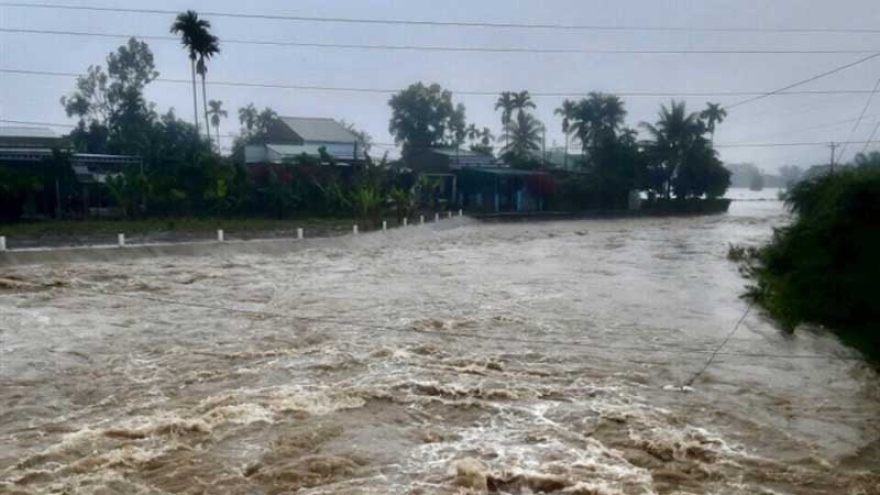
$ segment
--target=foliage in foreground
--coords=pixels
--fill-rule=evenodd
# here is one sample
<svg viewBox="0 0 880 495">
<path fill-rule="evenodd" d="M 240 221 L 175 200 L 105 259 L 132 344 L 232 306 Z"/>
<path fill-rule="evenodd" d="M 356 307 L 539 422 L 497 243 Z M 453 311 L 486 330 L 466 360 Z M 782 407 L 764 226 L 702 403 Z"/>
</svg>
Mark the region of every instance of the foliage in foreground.
<svg viewBox="0 0 880 495">
<path fill-rule="evenodd" d="M 880 358 L 880 306 L 877 299 L 877 283 L 880 278 L 880 220 L 880 168 L 868 168 L 828 175 L 799 184 L 787 196 L 787 206 L 798 216 L 792 224 L 775 232 L 772 241 L 760 249 L 751 271 L 757 282 L 748 294 L 791 331 L 800 323 L 814 323 L 830 327 L 845 340 L 860 348 L 873 358 Z"/>
</svg>

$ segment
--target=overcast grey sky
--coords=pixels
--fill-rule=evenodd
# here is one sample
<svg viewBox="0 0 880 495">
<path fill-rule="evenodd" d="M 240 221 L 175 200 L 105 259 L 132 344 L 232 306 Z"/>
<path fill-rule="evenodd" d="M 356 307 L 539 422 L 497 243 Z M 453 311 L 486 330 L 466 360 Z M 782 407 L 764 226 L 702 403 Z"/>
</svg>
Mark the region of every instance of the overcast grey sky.
<svg viewBox="0 0 880 495">
<path fill-rule="evenodd" d="M 759 50 L 880 50 L 880 34 L 850 33 L 727 33 L 539 30 L 315 23 L 206 16 L 221 40 L 222 54 L 210 64 L 209 80 L 258 82 L 312 86 L 401 88 L 415 81 L 435 82 L 454 90 L 557 92 L 700 92 L 769 91 L 866 56 L 862 54 L 590 54 L 452 53 L 311 48 L 223 44 L 223 39 L 240 39 L 352 44 L 393 44 L 534 48 L 683 50 L 710 49 Z M 332 17 L 607 25 L 725 27 L 880 29 L 880 9 L 876 0 L 671 0 L 625 1 L 547 0 L 543 1 L 467 0 L 428 1 L 304 0 L 292 1 L 170 0 L 86 1 L 52 0 L 57 4 Z M 867 101 L 867 94 L 774 96 L 735 109 L 717 131 L 716 143 L 778 143 L 849 140 L 854 122 Z M 221 126 L 222 134 L 238 131 L 236 109 L 248 103 L 272 107 L 281 115 L 332 117 L 352 122 L 372 134 L 376 142 L 389 143 L 387 94 L 209 86 L 209 99 L 221 99 L 231 115 Z M 107 53 L 123 43 L 124 39 L 0 33 L 0 68 L 83 73 L 90 64 L 103 64 Z M 66 30 L 138 35 L 167 35 L 173 15 L 80 12 L 0 6 L 0 28 Z M 0 73 L 0 119 L 68 123 L 58 99 L 73 88 L 74 79 Z M 751 161 L 768 171 L 786 164 L 808 165 L 828 160 L 829 149 L 820 147 L 720 148 L 722 159 L 729 162 Z M 797 89 L 805 90 L 872 89 L 880 74 L 880 57 Z M 162 112 L 173 106 L 182 118 L 191 118 L 191 89 L 185 85 L 154 82 L 147 93 Z M 188 79 L 188 58 L 177 43 L 150 40 L 162 78 Z M 455 95 L 455 101 L 466 104 L 468 120 L 499 132 L 499 116 L 493 109 L 494 97 Z M 629 125 L 651 120 L 668 97 L 625 97 Z M 563 143 L 559 120 L 552 114 L 562 97 L 536 97 L 537 116 L 548 125 L 548 143 Z M 873 102 L 851 140 L 867 140 L 880 116 L 880 95 Z M 731 105 L 742 96 L 685 97 L 690 110 L 700 110 L 708 99 Z M 850 145 L 844 160 L 863 146 Z"/>
</svg>

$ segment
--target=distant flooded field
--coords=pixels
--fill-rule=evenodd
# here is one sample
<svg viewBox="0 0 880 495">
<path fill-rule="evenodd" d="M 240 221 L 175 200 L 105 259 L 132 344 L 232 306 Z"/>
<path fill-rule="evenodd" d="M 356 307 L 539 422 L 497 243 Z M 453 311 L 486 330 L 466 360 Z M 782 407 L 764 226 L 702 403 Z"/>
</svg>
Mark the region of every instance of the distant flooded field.
<svg viewBox="0 0 880 495">
<path fill-rule="evenodd" d="M 420 227 L 334 239 L 291 254 L 144 259 L 120 263 L 42 265 L 1 269 L 0 295 L 0 492 L 94 494 L 406 494 L 497 493 L 725 495 L 880 494 L 880 382 L 876 373 L 828 334 L 806 330 L 785 336 L 755 308 L 746 315 L 741 326 L 703 374 L 697 374 L 748 309 L 739 297 L 746 283 L 725 257 L 729 243 L 758 244 L 787 219 L 781 204 L 771 201 L 734 201 L 729 214 L 707 217 L 508 224 L 465 223 L 457 228 Z"/>
</svg>

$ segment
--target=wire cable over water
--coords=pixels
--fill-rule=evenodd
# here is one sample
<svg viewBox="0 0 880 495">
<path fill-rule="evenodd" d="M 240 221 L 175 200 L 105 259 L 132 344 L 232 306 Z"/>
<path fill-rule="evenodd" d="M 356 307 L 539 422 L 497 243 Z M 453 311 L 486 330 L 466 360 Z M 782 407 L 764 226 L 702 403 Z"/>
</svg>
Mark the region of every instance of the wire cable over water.
<svg viewBox="0 0 880 495">
<path fill-rule="evenodd" d="M 693 385 L 694 381 L 706 371 L 713 362 L 715 358 L 726 345 L 737 331 L 742 323 L 750 312 L 755 303 L 751 302 L 747 307 L 743 314 L 732 329 L 718 347 L 712 353 L 710 357 L 699 371 L 692 376 L 685 384 L 685 386 L 690 387 Z"/>
</svg>

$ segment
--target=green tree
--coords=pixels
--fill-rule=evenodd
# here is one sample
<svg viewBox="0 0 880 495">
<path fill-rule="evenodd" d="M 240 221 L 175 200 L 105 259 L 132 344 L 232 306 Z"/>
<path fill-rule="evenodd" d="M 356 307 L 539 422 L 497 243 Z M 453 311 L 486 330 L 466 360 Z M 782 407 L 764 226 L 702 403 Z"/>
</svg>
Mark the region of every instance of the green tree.
<svg viewBox="0 0 880 495">
<path fill-rule="evenodd" d="M 228 112 L 222 108 L 222 101 L 218 100 L 211 100 L 209 103 L 210 110 L 209 111 L 211 125 L 215 128 L 216 136 L 217 148 L 219 151 L 221 144 L 219 130 L 221 119 L 228 117 Z"/>
<path fill-rule="evenodd" d="M 707 108 L 700 113 L 700 117 L 706 122 L 706 127 L 711 136 L 711 140 L 714 144 L 714 139 L 716 127 L 717 124 L 722 123 L 727 116 L 727 111 L 723 108 L 722 108 L 720 103 L 715 103 L 707 102 Z"/>
<path fill-rule="evenodd" d="M 875 167 L 880 167 L 880 151 L 872 151 L 867 154 L 863 152 L 857 154 L 854 159 L 854 163 L 857 167 L 862 168 Z"/>
<path fill-rule="evenodd" d="M 128 217 L 136 217 L 140 209 L 138 206 L 146 195 L 148 190 L 148 184 L 144 176 L 136 171 L 130 170 L 123 173 L 108 177 L 105 182 L 108 191 L 122 210 L 124 215 Z"/>
<path fill-rule="evenodd" d="M 74 92 L 60 101 L 69 117 L 77 116 L 81 120 L 70 136 L 76 149 L 92 152 L 141 153 L 148 144 L 145 139 L 156 116 L 152 105 L 147 103 L 143 95 L 145 87 L 158 76 L 152 52 L 147 44 L 133 38 L 107 56 L 107 73 L 99 66 L 90 66 L 86 74 L 78 78 Z"/>
<path fill-rule="evenodd" d="M 260 111 L 251 103 L 245 107 L 239 108 L 238 113 L 239 121 L 241 125 L 240 133 L 235 142 L 234 147 L 238 147 L 242 145 L 260 141 L 266 137 L 274 125 L 278 124 L 279 116 L 275 111 L 267 107 Z"/>
<path fill-rule="evenodd" d="M 512 103 L 514 108 L 517 112 L 519 114 L 527 112 L 529 108 L 534 109 L 536 108 L 536 104 L 532 101 L 531 96 L 527 90 L 524 90 L 519 92 L 514 93 L 512 97 Z"/>
<path fill-rule="evenodd" d="M 198 116 L 198 108 L 196 82 L 196 66 L 197 62 L 200 58 L 200 48 L 204 46 L 209 35 L 210 22 L 199 18 L 198 14 L 192 10 L 186 10 L 188 11 L 178 14 L 170 29 L 170 33 L 181 35 L 181 44 L 187 50 L 191 66 L 194 122 L 197 128 L 199 127 Z"/>
<path fill-rule="evenodd" d="M 880 230 L 877 219 L 880 214 L 880 168 L 866 168 L 845 170 L 800 182 L 788 192 L 786 203 L 795 215 L 792 225 L 776 230 L 770 243 L 760 249 L 757 262 L 750 270 L 758 285 L 750 288 L 749 294 L 787 329 L 793 331 L 800 323 L 815 323 L 832 330 L 848 342 L 856 345 L 874 359 L 880 359 L 880 307 L 877 303 L 876 286 L 880 271 L 877 255 L 880 250 Z"/>
<path fill-rule="evenodd" d="M 464 116 L 464 105 L 455 106 L 452 101 L 452 93 L 436 84 L 426 86 L 419 82 L 396 94 L 388 101 L 393 113 L 389 125 L 389 131 L 394 137 L 396 143 L 403 146 L 404 157 L 411 151 L 451 143 L 450 135 L 457 133 L 463 128 Z"/>
<path fill-rule="evenodd" d="M 208 102 L 206 89 L 207 61 L 220 53 L 219 43 L 219 39 L 206 30 L 211 27 L 209 22 L 205 20 L 206 26 L 204 32 L 196 39 L 196 49 L 198 53 L 198 60 L 196 66 L 196 72 L 200 75 L 202 88 L 202 99 L 205 118 L 206 134 L 210 142 L 210 130 L 208 106 Z"/>
<path fill-rule="evenodd" d="M 521 112 L 517 114 L 516 119 L 511 122 L 505 130 L 510 138 L 509 143 L 501 150 L 506 159 L 516 162 L 528 161 L 535 153 L 541 149 L 541 140 L 543 127 L 540 121 L 532 115 L 528 113 Z"/>
<path fill-rule="evenodd" d="M 574 119 L 577 106 L 576 102 L 567 99 L 562 102 L 560 107 L 554 110 L 554 113 L 562 117 L 562 131 L 565 137 L 564 154 L 564 168 L 568 169 L 568 154 L 570 135 L 572 130 L 571 125 L 572 120 Z"/>
<path fill-rule="evenodd" d="M 688 113 L 684 102 L 677 102 L 673 100 L 669 107 L 662 105 L 659 115 L 658 121 L 654 124 L 644 122 L 640 125 L 647 131 L 651 139 L 646 143 L 646 147 L 650 162 L 654 170 L 654 187 L 662 192 L 663 196 L 667 199 L 671 197 L 673 185 L 673 179 L 685 160 L 686 156 L 694 146 L 706 144 L 702 136 L 705 128 L 696 113 Z"/>
<path fill-rule="evenodd" d="M 389 193 L 389 199 L 393 202 L 397 218 L 398 224 L 402 224 L 402 220 L 410 215 L 411 212 L 414 207 L 413 202 L 413 193 L 411 189 L 394 186 Z"/>
<path fill-rule="evenodd" d="M 514 98 L 515 92 L 506 91 L 501 93 L 495 104 L 495 108 L 496 112 L 499 108 L 502 112 L 501 118 L 502 128 L 504 130 L 505 146 L 506 148 L 509 144 L 509 136 L 507 132 L 507 129 L 511 122 L 513 113 L 516 108 L 516 103 Z"/>
<path fill-rule="evenodd" d="M 494 148 L 491 143 L 496 139 L 488 127 L 484 127 L 475 133 L 475 143 L 470 146 L 471 151 L 480 154 L 488 156 L 494 156 Z"/>
<path fill-rule="evenodd" d="M 599 146 L 602 142 L 615 139 L 623 124 L 627 113 L 621 100 L 615 95 L 591 92 L 588 97 L 575 104 L 573 114 L 571 118 L 571 130 L 581 143 L 583 155 L 588 156 L 590 151 Z"/>
</svg>

